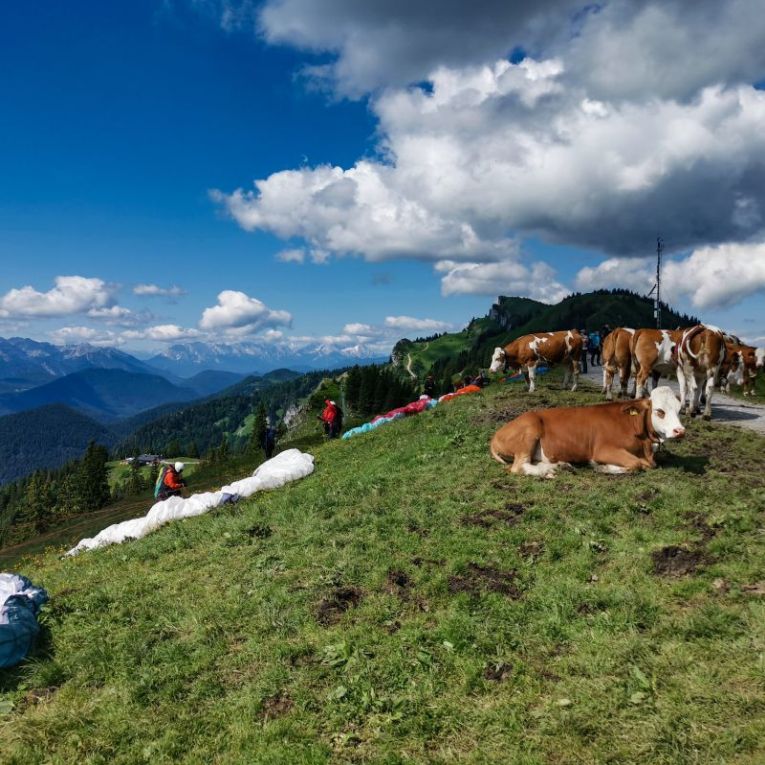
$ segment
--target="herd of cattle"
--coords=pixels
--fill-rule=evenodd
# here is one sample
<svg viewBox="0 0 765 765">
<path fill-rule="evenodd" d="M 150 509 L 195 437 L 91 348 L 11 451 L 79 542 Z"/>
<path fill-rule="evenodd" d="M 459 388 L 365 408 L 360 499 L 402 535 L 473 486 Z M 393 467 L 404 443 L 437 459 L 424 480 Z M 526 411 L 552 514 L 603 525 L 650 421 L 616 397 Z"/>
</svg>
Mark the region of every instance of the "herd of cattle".
<svg viewBox="0 0 765 765">
<path fill-rule="evenodd" d="M 511 472 L 551 478 L 560 467 L 575 463 L 589 463 L 604 472 L 619 473 L 655 467 L 654 452 L 663 441 L 684 436 L 685 430 L 679 416 L 684 408 L 689 415 L 699 413 L 702 393 L 705 397 L 703 419 L 711 419 L 712 395 L 715 387 L 729 388 L 732 382 L 743 385 L 745 395 L 753 393 L 755 377 L 765 364 L 765 349 L 752 347 L 714 326 L 701 324 L 690 328 L 673 330 L 617 328 L 603 342 L 603 392 L 610 403 L 583 407 L 555 408 L 528 412 L 508 423 L 495 434 L 491 444 L 491 455 L 500 462 L 508 465 L 512 457 Z M 572 379 L 572 391 L 577 387 L 583 340 L 577 329 L 526 335 L 493 352 L 491 372 L 522 370 L 530 392 L 534 392 L 537 367 L 565 364 L 564 386 Z M 611 401 L 613 381 L 618 372 L 620 382 L 620 395 L 626 398 L 630 377 L 634 376 L 634 399 L 628 403 Z M 679 400 L 669 386 L 656 386 L 661 375 L 677 377 L 680 391 Z M 650 397 L 645 398 L 649 376 L 654 381 Z"/>
</svg>

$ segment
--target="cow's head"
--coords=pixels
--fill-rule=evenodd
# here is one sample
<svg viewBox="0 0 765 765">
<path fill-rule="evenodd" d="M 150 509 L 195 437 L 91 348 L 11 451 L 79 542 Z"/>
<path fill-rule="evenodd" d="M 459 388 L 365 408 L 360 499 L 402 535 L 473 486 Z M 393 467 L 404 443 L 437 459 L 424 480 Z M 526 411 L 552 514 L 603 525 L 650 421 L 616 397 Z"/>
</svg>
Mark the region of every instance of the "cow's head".
<svg viewBox="0 0 765 765">
<path fill-rule="evenodd" d="M 651 406 L 651 422 L 654 429 L 662 441 L 673 438 L 680 438 L 684 436 L 685 430 L 679 418 L 680 408 L 680 401 L 669 386 L 658 386 L 650 394 Z"/>
<path fill-rule="evenodd" d="M 765 348 L 761 347 L 755 348 L 756 360 L 756 365 L 757 369 L 762 369 L 765 365 Z"/>
<path fill-rule="evenodd" d="M 491 373 L 497 373 L 504 369 L 506 365 L 506 354 L 503 348 L 499 347 L 496 347 L 492 357 L 490 368 Z"/>
</svg>

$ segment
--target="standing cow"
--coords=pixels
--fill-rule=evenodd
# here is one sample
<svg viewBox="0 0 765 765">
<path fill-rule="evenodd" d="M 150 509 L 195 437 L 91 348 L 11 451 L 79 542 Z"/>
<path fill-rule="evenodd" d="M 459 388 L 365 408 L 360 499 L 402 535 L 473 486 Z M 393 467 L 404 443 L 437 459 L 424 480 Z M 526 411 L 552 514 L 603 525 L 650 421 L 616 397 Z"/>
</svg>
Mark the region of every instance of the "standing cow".
<svg viewBox="0 0 765 765">
<path fill-rule="evenodd" d="M 603 392 L 608 400 L 612 400 L 612 387 L 614 377 L 618 370 L 620 381 L 620 397 L 626 397 L 632 362 L 630 347 L 632 339 L 635 333 L 635 329 L 624 327 L 619 327 L 610 332 L 603 343 L 602 355 L 603 373 Z"/>
<path fill-rule="evenodd" d="M 641 398 L 646 394 L 648 377 L 653 377 L 653 386 L 656 387 L 660 376 L 675 377 L 678 366 L 677 346 L 682 336 L 682 330 L 664 330 L 645 328 L 636 330 L 632 336 L 630 344 L 630 352 L 635 380 L 635 398 Z"/>
<path fill-rule="evenodd" d="M 754 395 L 754 382 L 759 371 L 763 367 L 765 360 L 765 349 L 753 347 L 742 343 L 737 337 L 725 334 L 725 355 L 719 371 L 717 385 L 727 393 L 730 389 L 731 382 L 743 386 L 744 395 Z"/>
<path fill-rule="evenodd" d="M 686 431 L 679 419 L 680 402 L 668 386 L 653 389 L 649 398 L 626 402 L 614 402 L 580 407 L 543 409 L 526 412 L 496 431 L 489 450 L 495 460 L 509 467 L 511 473 L 550 478 L 562 467 L 568 467 L 572 463 L 590 463 L 597 471 L 615 474 L 655 468 L 654 452 L 663 440 L 682 437 Z"/>
<path fill-rule="evenodd" d="M 515 340 L 503 348 L 497 347 L 494 352 L 490 368 L 491 373 L 521 369 L 529 387 L 529 392 L 535 392 L 536 369 L 540 362 L 550 365 L 562 363 L 566 365 L 564 387 L 568 385 L 569 379 L 573 377 L 572 391 L 577 388 L 583 339 L 577 330 L 566 330 L 554 332 L 536 333 L 523 336 Z"/>
<path fill-rule="evenodd" d="M 697 414 L 700 410 L 699 403 L 703 387 L 706 398 L 703 419 L 707 420 L 711 419 L 711 404 L 713 391 L 726 353 L 725 336 L 722 330 L 714 326 L 700 324 L 683 331 L 677 350 L 678 358 L 677 376 L 680 387 L 681 406 L 687 406 L 687 414 Z"/>
</svg>

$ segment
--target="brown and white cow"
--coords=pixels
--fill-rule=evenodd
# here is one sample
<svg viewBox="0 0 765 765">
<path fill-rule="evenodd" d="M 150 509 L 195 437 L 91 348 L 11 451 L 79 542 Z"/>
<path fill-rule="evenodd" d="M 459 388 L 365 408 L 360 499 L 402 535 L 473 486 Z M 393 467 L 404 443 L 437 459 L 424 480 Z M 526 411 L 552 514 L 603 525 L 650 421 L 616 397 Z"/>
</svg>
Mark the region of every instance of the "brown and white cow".
<svg viewBox="0 0 765 765">
<path fill-rule="evenodd" d="M 676 373 L 678 363 L 676 347 L 682 336 L 682 330 L 663 330 L 646 328 L 636 329 L 632 336 L 630 346 L 633 371 L 635 378 L 635 398 L 642 398 L 646 393 L 648 377 L 652 377 L 655 388 L 661 375 L 674 378 Z"/>
<path fill-rule="evenodd" d="M 618 371 L 620 380 L 620 397 L 626 397 L 632 363 L 632 357 L 630 348 L 635 329 L 624 327 L 618 327 L 608 334 L 603 344 L 602 353 L 603 375 L 603 392 L 608 400 L 612 400 L 612 388 L 614 376 Z"/>
<path fill-rule="evenodd" d="M 535 392 L 536 369 L 540 362 L 549 365 L 562 363 L 566 365 L 564 387 L 568 385 L 569 379 L 573 377 L 572 391 L 577 388 L 583 339 L 576 329 L 553 332 L 535 333 L 523 336 L 511 342 L 503 348 L 499 347 L 495 348 L 490 367 L 492 373 L 521 369 L 529 387 L 529 392 Z"/>
<path fill-rule="evenodd" d="M 711 419 L 711 406 L 712 396 L 721 366 L 724 360 L 726 351 L 724 332 L 717 327 L 700 324 L 683 331 L 677 350 L 678 358 L 677 376 L 680 388 L 681 405 L 686 406 L 688 415 L 700 412 L 699 402 L 703 386 L 706 399 L 703 418 L 707 420 Z"/>
<path fill-rule="evenodd" d="M 569 408 L 551 408 L 526 412 L 505 425 L 496 432 L 490 446 L 491 455 L 499 462 L 508 466 L 511 473 L 553 478 L 558 469 L 577 463 L 590 463 L 600 472 L 623 473 L 655 467 L 654 452 L 663 440 L 683 437 L 685 430 L 679 419 L 680 402 L 668 385 L 653 389 L 649 398 L 626 402 L 616 402 Z"/>
<path fill-rule="evenodd" d="M 739 344 L 736 338 L 726 335 L 725 338 L 725 351 L 723 359 L 718 371 L 718 375 L 715 383 L 716 387 L 728 394 L 732 383 L 740 386 L 745 383 L 743 356 L 739 349 Z"/>
<path fill-rule="evenodd" d="M 765 349 L 758 348 L 742 343 L 736 336 L 725 334 L 725 340 L 726 352 L 719 371 L 717 384 L 724 392 L 729 392 L 731 383 L 742 386 L 744 390 L 744 395 L 754 395 L 754 382 L 758 373 L 763 367 L 765 360 Z"/>
</svg>

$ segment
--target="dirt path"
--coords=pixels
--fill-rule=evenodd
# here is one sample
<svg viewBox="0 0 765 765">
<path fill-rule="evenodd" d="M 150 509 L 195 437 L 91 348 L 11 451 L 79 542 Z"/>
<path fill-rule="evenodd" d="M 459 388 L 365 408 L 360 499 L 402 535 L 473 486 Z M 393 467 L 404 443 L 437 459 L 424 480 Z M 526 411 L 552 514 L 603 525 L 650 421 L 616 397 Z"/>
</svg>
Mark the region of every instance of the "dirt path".
<svg viewBox="0 0 765 765">
<path fill-rule="evenodd" d="M 409 352 L 407 355 L 407 362 L 405 367 L 410 376 L 415 380 L 417 379 L 417 375 L 412 371 L 411 367 L 412 361 L 411 355 Z"/>
<path fill-rule="evenodd" d="M 743 427 L 765 435 L 765 405 L 739 400 L 715 390 L 712 401 L 712 421 Z M 589 367 L 587 373 L 582 375 L 582 377 L 596 384 L 598 388 L 602 388 L 603 374 L 603 366 Z M 675 392 L 679 392 L 679 387 L 676 380 L 662 379 L 660 384 L 669 385 Z M 618 376 L 614 386 L 614 396 L 618 390 Z"/>
</svg>

